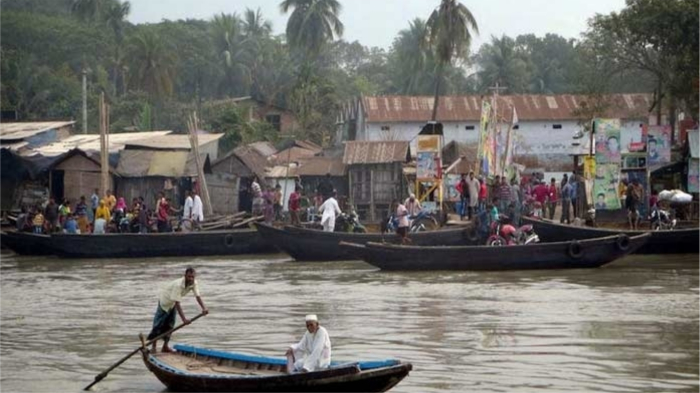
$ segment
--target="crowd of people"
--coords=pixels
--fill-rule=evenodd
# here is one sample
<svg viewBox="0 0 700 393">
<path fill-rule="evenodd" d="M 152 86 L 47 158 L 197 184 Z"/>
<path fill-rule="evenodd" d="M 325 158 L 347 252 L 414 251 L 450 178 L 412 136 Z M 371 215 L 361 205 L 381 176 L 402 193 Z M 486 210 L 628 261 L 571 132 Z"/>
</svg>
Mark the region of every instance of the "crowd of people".
<svg viewBox="0 0 700 393">
<path fill-rule="evenodd" d="M 59 205 L 54 198 L 49 198 L 45 203 L 34 206 L 30 208 L 22 207 L 21 212 L 16 221 L 17 229 L 38 234 L 50 234 L 60 232 L 72 234 L 102 234 L 110 232 L 135 233 L 162 232 L 171 232 L 173 228 L 171 222 L 171 214 L 182 213 L 181 220 L 182 228 L 194 228 L 204 219 L 202 200 L 195 191 L 186 190 L 186 199 L 182 209 L 173 208 L 171 201 L 163 192 L 159 192 L 153 209 L 149 209 L 145 202 L 143 197 L 133 198 L 131 205 L 127 205 L 125 198 L 115 196 L 110 189 L 106 191 L 104 196 L 99 197 L 99 190 L 95 189 L 88 202 L 86 196 L 81 196 L 72 211 L 70 200 L 65 199 Z"/>
</svg>

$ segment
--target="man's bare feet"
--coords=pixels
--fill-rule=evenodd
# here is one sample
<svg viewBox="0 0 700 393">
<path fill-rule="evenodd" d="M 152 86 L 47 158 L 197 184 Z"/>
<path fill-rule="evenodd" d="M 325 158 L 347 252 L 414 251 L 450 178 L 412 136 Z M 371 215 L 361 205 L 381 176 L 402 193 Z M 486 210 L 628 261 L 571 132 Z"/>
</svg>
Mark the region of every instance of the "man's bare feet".
<svg viewBox="0 0 700 393">
<path fill-rule="evenodd" d="M 161 351 L 161 352 L 166 353 L 170 353 L 175 352 L 172 349 L 166 346 L 163 346 L 162 350 Z"/>
</svg>

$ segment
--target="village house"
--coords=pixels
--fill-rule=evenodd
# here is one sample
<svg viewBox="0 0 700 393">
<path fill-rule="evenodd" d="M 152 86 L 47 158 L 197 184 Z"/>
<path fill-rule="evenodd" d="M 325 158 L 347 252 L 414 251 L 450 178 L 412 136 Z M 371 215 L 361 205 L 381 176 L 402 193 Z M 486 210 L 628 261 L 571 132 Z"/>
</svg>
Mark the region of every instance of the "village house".
<svg viewBox="0 0 700 393">
<path fill-rule="evenodd" d="M 360 219 L 375 222 L 379 221 L 388 216 L 391 202 L 395 199 L 405 198 L 407 191 L 407 185 L 403 175 L 402 166 L 411 160 L 411 155 L 408 141 L 347 141 L 345 145 L 343 164 L 347 166 L 348 178 L 349 202 L 355 207 Z"/>
<path fill-rule="evenodd" d="M 267 174 L 266 169 L 269 165 L 268 158 L 278 151 L 268 142 L 257 142 L 251 144 L 239 146 L 218 159 L 211 162 L 211 166 L 206 171 L 207 180 L 208 184 L 229 184 L 228 191 L 214 192 L 210 189 L 210 197 L 212 201 L 212 205 L 221 210 L 222 214 L 228 214 L 240 211 L 251 211 L 252 199 L 249 188 L 255 177 L 263 181 Z M 214 194 L 221 194 L 219 197 Z"/>
<path fill-rule="evenodd" d="M 273 126 L 273 128 L 282 134 L 289 134 L 293 129 L 297 127 L 297 122 L 296 117 L 290 110 L 247 96 L 224 100 L 224 102 L 230 102 L 235 105 L 246 109 L 247 116 L 246 120 L 250 121 L 254 120 L 267 122 Z"/>
<path fill-rule="evenodd" d="M 512 115 L 512 106 L 516 109 L 518 121 L 516 127 L 514 161 L 529 167 L 537 167 L 549 171 L 570 171 L 572 166 L 571 155 L 572 145 L 578 142 L 572 137 L 584 131 L 583 108 L 589 105 L 590 97 L 579 95 L 506 95 L 498 97 L 499 114 L 502 119 L 504 128 L 508 128 Z M 373 97 L 361 97 L 345 105 L 338 117 L 337 141 L 349 140 L 364 141 L 409 141 L 412 148 L 415 152 L 416 137 L 426 122 L 431 119 L 434 96 L 377 96 Z M 436 120 L 443 124 L 445 146 L 453 141 L 475 147 L 479 142 L 481 105 L 482 100 L 490 100 L 491 96 L 468 95 L 464 96 L 441 96 Z M 653 98 L 651 94 L 614 94 L 602 98 L 609 105 L 604 117 L 622 119 L 621 144 L 624 152 L 625 147 L 635 142 L 634 137 L 640 133 L 641 128 L 649 119 L 649 111 L 652 106 Z"/>
</svg>

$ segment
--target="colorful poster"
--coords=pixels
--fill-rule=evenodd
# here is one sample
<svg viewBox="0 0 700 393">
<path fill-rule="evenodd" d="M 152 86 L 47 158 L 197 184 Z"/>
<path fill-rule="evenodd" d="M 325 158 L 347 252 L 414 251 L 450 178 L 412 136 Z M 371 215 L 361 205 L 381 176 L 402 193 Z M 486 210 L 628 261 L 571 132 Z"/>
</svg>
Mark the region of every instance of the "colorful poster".
<svg viewBox="0 0 700 393">
<path fill-rule="evenodd" d="M 491 113 L 491 107 L 490 103 L 486 101 L 482 101 L 482 105 L 480 121 L 480 137 L 478 149 L 478 159 L 481 164 L 480 166 L 481 174 L 485 177 L 487 177 L 493 169 L 494 152 L 493 147 L 494 144 L 492 136 Z"/>
<path fill-rule="evenodd" d="M 620 164 L 601 164 L 596 161 L 596 172 L 593 190 L 593 201 L 595 209 L 600 210 L 616 210 L 622 208 L 618 194 L 618 190 L 620 178 Z"/>
<path fill-rule="evenodd" d="M 440 153 L 441 149 L 441 141 L 442 135 L 419 135 L 417 141 L 417 152 L 435 152 Z"/>
<path fill-rule="evenodd" d="M 688 193 L 696 193 L 700 192 L 699 182 L 700 178 L 700 159 L 694 158 L 690 158 L 688 164 Z"/>
<path fill-rule="evenodd" d="M 598 164 L 611 163 L 619 165 L 621 161 L 620 142 L 620 119 L 595 119 L 594 121 L 596 144 L 596 163 Z"/>
<path fill-rule="evenodd" d="M 439 178 L 438 174 L 439 162 L 440 160 L 437 152 L 417 152 L 417 160 L 416 175 L 417 179 L 422 180 L 434 180 Z"/>
<path fill-rule="evenodd" d="M 595 157 L 591 156 L 587 156 L 585 157 L 584 158 L 584 178 L 587 179 L 593 179 L 595 174 L 596 164 Z"/>
<path fill-rule="evenodd" d="M 628 122 L 627 127 L 621 128 L 621 134 L 620 145 L 622 154 L 640 152 L 644 152 L 645 150 L 647 135 L 647 125 L 644 123 L 635 123 L 631 126 Z"/>
<path fill-rule="evenodd" d="M 446 190 L 447 201 L 460 201 L 460 195 L 456 188 L 460 180 L 461 176 L 458 174 L 448 174 L 444 179 L 444 186 Z"/>
<path fill-rule="evenodd" d="M 651 126 L 648 131 L 647 146 L 647 164 L 651 167 L 670 163 L 670 154 L 671 148 L 670 144 L 671 128 L 670 126 Z"/>
</svg>

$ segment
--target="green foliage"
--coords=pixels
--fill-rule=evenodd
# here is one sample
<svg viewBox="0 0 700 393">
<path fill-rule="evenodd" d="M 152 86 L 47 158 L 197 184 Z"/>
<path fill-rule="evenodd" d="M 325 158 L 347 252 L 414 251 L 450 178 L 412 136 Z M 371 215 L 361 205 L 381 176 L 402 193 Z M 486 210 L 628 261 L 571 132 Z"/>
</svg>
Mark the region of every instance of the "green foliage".
<svg viewBox="0 0 700 393">
<path fill-rule="evenodd" d="M 257 141 L 269 141 L 275 143 L 278 137 L 277 132 L 268 122 L 246 121 L 246 114 L 249 112 L 247 107 L 238 106 L 226 101 L 222 102 L 210 103 L 202 107 L 202 114 L 201 118 L 205 129 L 218 133 L 225 133 L 219 143 L 219 154 L 223 155 L 240 145 L 250 143 Z"/>
<path fill-rule="evenodd" d="M 287 13 L 291 9 L 293 9 L 288 21 L 286 29 L 286 35 L 288 43 L 293 50 L 298 50 L 308 57 L 319 53 L 327 43 L 343 35 L 344 27 L 338 16 L 342 8 L 338 0 L 283 0 L 280 4 L 280 8 L 283 13 Z"/>
</svg>

